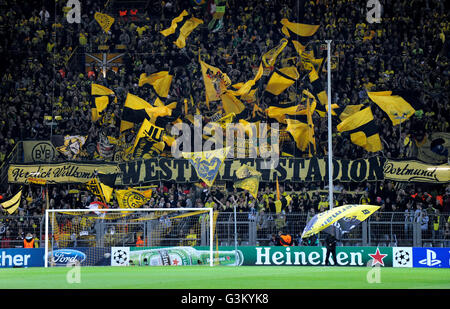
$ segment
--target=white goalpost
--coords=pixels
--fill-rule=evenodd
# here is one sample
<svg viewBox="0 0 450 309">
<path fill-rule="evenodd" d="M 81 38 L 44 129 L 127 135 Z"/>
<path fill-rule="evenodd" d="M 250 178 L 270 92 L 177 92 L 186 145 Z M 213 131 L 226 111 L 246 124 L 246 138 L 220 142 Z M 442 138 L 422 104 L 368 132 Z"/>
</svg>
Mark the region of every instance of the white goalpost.
<svg viewBox="0 0 450 309">
<path fill-rule="evenodd" d="M 136 226 L 145 226 L 144 232 L 145 237 L 144 246 L 149 248 L 153 246 L 161 248 L 166 245 L 158 242 L 170 241 L 169 246 L 176 249 L 183 248 L 188 252 L 194 250 L 187 250 L 193 244 L 188 240 L 183 239 L 188 231 L 205 236 L 202 242 L 207 242 L 208 251 L 202 251 L 202 264 L 214 266 L 213 246 L 214 236 L 214 208 L 126 208 L 107 209 L 45 209 L 45 250 L 44 267 L 49 267 L 50 254 L 54 260 L 53 253 L 55 249 L 69 251 L 80 235 L 85 236 L 83 240 L 89 248 L 96 249 L 100 247 L 119 247 L 124 246 L 135 247 L 128 242 L 125 246 L 119 244 L 107 236 L 117 236 L 121 235 L 125 237 L 136 233 L 131 229 Z M 166 240 L 163 234 L 169 230 L 179 238 Z M 162 230 L 156 229 L 165 224 L 166 229 Z M 105 226 L 111 230 L 111 234 L 105 232 Z M 86 231 L 86 226 L 90 226 L 90 232 Z M 150 265 L 147 259 L 144 265 Z M 187 244 L 181 242 L 187 240 Z M 178 244 L 173 245 L 174 241 Z M 197 237 L 194 242 L 197 243 Z"/>
</svg>

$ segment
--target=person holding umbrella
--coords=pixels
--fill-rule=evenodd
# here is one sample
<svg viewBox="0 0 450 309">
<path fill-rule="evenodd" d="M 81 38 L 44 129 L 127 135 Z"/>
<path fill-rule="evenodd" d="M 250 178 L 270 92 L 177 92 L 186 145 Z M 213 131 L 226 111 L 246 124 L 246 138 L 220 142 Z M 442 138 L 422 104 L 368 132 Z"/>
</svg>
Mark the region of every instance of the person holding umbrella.
<svg viewBox="0 0 450 309">
<path fill-rule="evenodd" d="M 333 225 L 331 230 L 330 228 L 330 233 L 328 233 L 326 239 L 325 238 L 327 252 L 326 254 L 325 265 L 329 267 L 330 262 L 329 259 L 331 255 L 334 263 L 333 265 L 337 265 L 336 253 L 336 249 L 337 239 L 335 235 L 336 235 L 336 229 Z"/>
<path fill-rule="evenodd" d="M 327 250 L 326 257 L 326 265 L 329 265 L 329 259 L 332 254 L 333 257 L 334 265 L 336 265 L 336 243 L 340 240 L 342 235 L 351 231 L 356 226 L 365 220 L 376 211 L 381 208 L 380 206 L 372 205 L 350 204 L 352 205 L 343 205 L 317 214 L 308 221 L 303 231 L 301 238 L 306 239 L 311 237 L 322 231 L 328 235 L 326 239 L 326 246 Z"/>
</svg>

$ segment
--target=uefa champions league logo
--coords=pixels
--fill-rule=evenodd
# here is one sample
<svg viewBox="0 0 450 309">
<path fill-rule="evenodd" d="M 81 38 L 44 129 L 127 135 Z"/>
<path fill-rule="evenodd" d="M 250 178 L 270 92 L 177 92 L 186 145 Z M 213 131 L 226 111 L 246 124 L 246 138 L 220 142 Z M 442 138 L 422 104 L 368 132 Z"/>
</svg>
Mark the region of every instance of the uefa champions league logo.
<svg viewBox="0 0 450 309">
<path fill-rule="evenodd" d="M 396 252 L 394 256 L 395 262 L 398 263 L 399 266 L 406 266 L 410 263 L 411 259 L 410 253 L 408 251 L 404 250 L 400 250 Z"/>
</svg>

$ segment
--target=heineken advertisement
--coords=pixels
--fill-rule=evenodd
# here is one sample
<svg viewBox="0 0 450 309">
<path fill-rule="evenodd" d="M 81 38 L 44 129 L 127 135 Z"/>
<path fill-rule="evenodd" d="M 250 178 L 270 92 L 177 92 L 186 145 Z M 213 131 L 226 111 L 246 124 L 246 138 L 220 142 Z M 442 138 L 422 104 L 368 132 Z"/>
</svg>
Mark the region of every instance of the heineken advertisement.
<svg viewBox="0 0 450 309">
<path fill-rule="evenodd" d="M 324 266 L 326 257 L 326 247 L 291 246 L 293 247 L 267 246 L 255 247 L 248 246 L 236 248 L 243 254 L 242 266 Z M 337 247 L 336 252 L 337 264 L 340 266 L 373 266 L 377 265 L 388 267 L 393 267 L 393 247 Z M 219 250 L 231 251 L 235 249 L 230 247 L 219 248 Z"/>
<path fill-rule="evenodd" d="M 105 174 L 114 173 L 119 173 L 115 184 L 129 186 L 160 181 L 174 181 L 180 183 L 199 181 L 197 173 L 188 160 L 162 157 L 150 159 L 117 163 L 88 163 L 74 162 L 31 164 L 10 164 L 8 171 L 8 182 L 13 183 L 27 183 L 30 177 L 43 179 L 48 183 L 84 183 L 90 180 L 96 170 Z M 365 159 L 352 160 L 342 159 L 333 159 L 333 181 L 348 182 L 375 181 L 386 179 L 397 181 L 406 181 L 444 183 L 450 182 L 449 164 L 436 166 L 429 165 L 415 161 L 399 161 L 387 160 L 381 157 L 372 157 Z M 264 159 L 243 159 L 225 160 L 221 167 L 216 180 L 229 181 L 235 181 L 235 172 L 244 164 L 251 164 L 261 175 L 261 182 L 272 182 L 277 179 L 282 182 L 286 180 L 292 182 L 311 182 L 328 180 L 328 160 L 324 158 L 313 157 L 308 159 L 300 158 L 288 158 L 282 157 L 274 169 L 262 169 Z"/>
<path fill-rule="evenodd" d="M 237 248 L 231 247 L 220 247 L 213 251 L 213 264 L 225 266 L 325 266 L 326 247 L 312 247 L 298 246 L 288 247 L 270 246 L 264 247 L 242 246 Z M 158 248 L 152 247 L 145 248 L 141 247 L 111 247 L 111 266 L 166 266 L 171 265 L 175 266 L 188 265 L 210 265 L 210 256 L 209 247 L 162 247 Z M 403 260 L 412 263 L 412 255 L 411 248 L 403 248 L 401 252 L 396 248 L 388 247 L 337 247 L 336 251 L 337 265 L 342 266 L 361 266 L 408 267 L 412 267 L 412 264 L 401 264 L 399 251 Z M 397 257 L 393 262 L 393 253 L 396 253 Z"/>
<path fill-rule="evenodd" d="M 184 246 L 179 246 L 175 247 L 161 247 L 157 248 L 153 247 L 111 247 L 111 266 L 178 266 L 201 265 L 210 265 L 211 257 L 210 252 L 208 247 L 197 248 Z M 241 251 L 232 249 L 221 249 L 213 253 L 213 264 L 225 266 L 241 266 L 244 259 Z"/>
</svg>

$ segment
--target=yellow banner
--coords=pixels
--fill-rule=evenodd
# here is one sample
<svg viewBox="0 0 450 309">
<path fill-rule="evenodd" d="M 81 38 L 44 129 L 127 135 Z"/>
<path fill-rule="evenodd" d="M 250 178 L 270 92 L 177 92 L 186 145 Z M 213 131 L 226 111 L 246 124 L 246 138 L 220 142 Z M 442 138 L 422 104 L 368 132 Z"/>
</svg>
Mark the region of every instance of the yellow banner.
<svg viewBox="0 0 450 309">
<path fill-rule="evenodd" d="M 450 164 L 436 165 L 431 165 L 417 161 L 396 161 L 390 160 L 385 163 L 384 168 L 384 175 L 385 179 L 389 179 L 397 181 L 412 182 L 425 182 L 446 183 L 450 182 Z"/>
<path fill-rule="evenodd" d="M 87 164 L 71 162 L 66 162 L 64 163 L 51 164 L 15 165 L 10 165 L 8 169 L 8 182 L 13 183 L 22 183 L 26 184 L 29 182 L 29 178 L 38 178 L 42 181 L 46 181 L 47 184 L 64 183 L 86 183 L 95 177 L 95 172 L 107 174 L 111 174 L 121 172 L 117 165 L 113 164 Z"/>
</svg>

